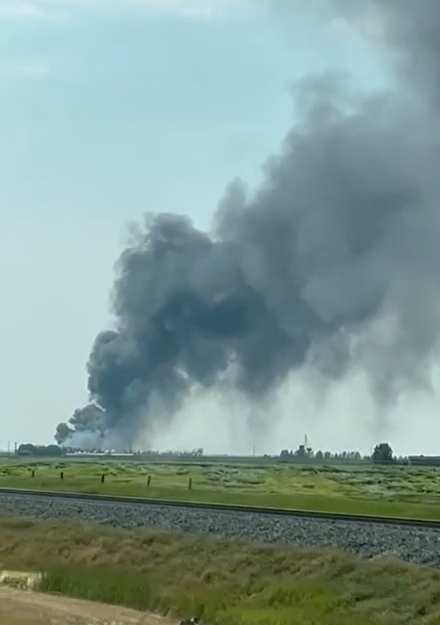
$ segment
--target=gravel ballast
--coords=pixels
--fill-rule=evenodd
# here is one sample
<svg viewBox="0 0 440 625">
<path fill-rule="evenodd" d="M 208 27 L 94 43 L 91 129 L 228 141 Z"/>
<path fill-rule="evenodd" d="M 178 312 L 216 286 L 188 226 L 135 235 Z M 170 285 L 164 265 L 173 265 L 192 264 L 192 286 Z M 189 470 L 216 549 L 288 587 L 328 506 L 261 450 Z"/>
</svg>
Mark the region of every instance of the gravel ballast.
<svg viewBox="0 0 440 625">
<path fill-rule="evenodd" d="M 0 518 L 30 518 L 42 520 L 77 520 L 126 528 L 153 527 L 158 529 L 210 534 L 248 539 L 262 543 L 278 543 L 301 547 L 331 547 L 351 552 L 363 557 L 394 556 L 411 562 L 440 568 L 440 530 L 388 525 L 327 520 L 318 520 L 287 516 L 271 516 L 266 514 L 203 510 L 181 507 L 89 501 L 39 496 L 0 494 Z"/>
</svg>

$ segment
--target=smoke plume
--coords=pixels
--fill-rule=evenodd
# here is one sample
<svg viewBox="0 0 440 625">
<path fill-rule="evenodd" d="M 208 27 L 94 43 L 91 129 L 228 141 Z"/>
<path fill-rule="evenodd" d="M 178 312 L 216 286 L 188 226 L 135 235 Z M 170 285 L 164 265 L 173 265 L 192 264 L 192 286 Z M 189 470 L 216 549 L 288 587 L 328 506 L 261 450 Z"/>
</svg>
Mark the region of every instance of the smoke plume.
<svg viewBox="0 0 440 625">
<path fill-rule="evenodd" d="M 117 327 L 97 335 L 88 364 L 89 407 L 76 411 L 69 424 L 58 425 L 57 438 L 62 443 L 86 433 L 131 444 L 139 432 L 153 428 L 156 421 L 171 418 L 195 384 L 209 389 L 225 379 L 252 402 L 268 396 L 295 369 L 311 365 L 329 380 L 339 379 L 354 369 L 366 372 L 377 404 L 395 401 L 402 388 L 428 383 L 430 365 L 437 352 L 440 324 L 440 209 L 440 3 L 436 0 L 407 0 L 357 3 L 340 1 L 323 3 L 350 23 L 363 25 L 369 15 L 381 23 L 374 32 L 393 77 L 389 91 L 361 97 L 337 76 L 310 77 L 295 88 L 295 101 L 300 117 L 287 135 L 279 153 L 265 163 L 261 187 L 250 193 L 241 181 L 232 182 L 220 203 L 211 235 L 196 229 L 188 217 L 171 214 L 148 214 L 119 260 L 112 299 Z M 284 11 L 295 4 L 284 0 Z"/>
</svg>

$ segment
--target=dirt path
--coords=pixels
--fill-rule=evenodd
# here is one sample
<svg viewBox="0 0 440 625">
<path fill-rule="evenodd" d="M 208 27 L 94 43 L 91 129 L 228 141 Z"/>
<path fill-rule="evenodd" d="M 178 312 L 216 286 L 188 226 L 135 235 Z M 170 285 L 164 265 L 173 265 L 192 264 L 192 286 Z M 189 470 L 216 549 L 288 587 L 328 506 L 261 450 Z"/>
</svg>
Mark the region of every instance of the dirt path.
<svg viewBox="0 0 440 625">
<path fill-rule="evenodd" d="M 176 622 L 157 616 L 147 614 L 124 608 L 62 597 L 0 587 L 0 625 L 176 625 Z"/>
</svg>

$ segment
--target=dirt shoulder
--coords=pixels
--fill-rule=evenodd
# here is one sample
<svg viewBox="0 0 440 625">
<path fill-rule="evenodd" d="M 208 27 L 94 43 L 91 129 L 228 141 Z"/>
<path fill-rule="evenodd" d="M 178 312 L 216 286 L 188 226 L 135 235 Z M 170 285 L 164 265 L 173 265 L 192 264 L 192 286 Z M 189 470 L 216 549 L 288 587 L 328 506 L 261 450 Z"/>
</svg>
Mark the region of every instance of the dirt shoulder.
<svg viewBox="0 0 440 625">
<path fill-rule="evenodd" d="M 7 588 L 0 588 L 0 624 L 5 625 L 176 625 L 176 622 L 159 616 L 138 612 L 130 609 L 69 598 Z"/>
</svg>

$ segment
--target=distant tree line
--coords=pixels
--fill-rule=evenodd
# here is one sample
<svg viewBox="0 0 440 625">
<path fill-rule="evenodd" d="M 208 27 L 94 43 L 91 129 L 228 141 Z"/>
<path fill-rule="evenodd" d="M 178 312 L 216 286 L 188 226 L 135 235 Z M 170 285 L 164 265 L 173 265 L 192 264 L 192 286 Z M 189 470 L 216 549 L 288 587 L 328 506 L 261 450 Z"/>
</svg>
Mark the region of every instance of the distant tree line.
<svg viewBox="0 0 440 625">
<path fill-rule="evenodd" d="M 65 455 L 65 450 L 59 446 L 54 444 L 48 445 L 47 446 L 41 445 L 36 445 L 27 443 L 19 445 L 16 452 L 18 456 L 39 457 L 44 457 L 51 458 L 60 457 Z"/>
<path fill-rule="evenodd" d="M 204 452 L 203 447 L 188 451 L 159 451 L 150 450 L 144 451 L 133 451 L 129 449 L 122 450 L 108 450 L 97 448 L 89 450 L 85 450 L 75 447 L 67 447 L 63 446 L 64 451 L 71 454 L 75 453 L 104 454 L 109 454 L 118 455 L 118 453 L 123 454 L 131 454 L 136 457 L 147 458 L 170 458 L 168 457 L 177 458 L 199 458 L 204 457 Z"/>
<path fill-rule="evenodd" d="M 16 451 L 17 456 L 42 457 L 60 457 L 68 454 L 79 453 L 102 454 L 106 453 L 111 454 L 118 455 L 117 451 L 113 450 L 94 449 L 85 451 L 80 448 L 61 446 L 55 444 L 45 445 L 37 445 L 29 443 L 25 443 L 19 445 Z M 140 451 L 132 452 L 129 449 L 119 453 L 126 454 L 133 453 L 134 456 L 148 459 L 159 458 L 204 458 L 204 452 L 203 447 L 188 451 L 167 451 L 163 452 L 155 451 Z"/>
<path fill-rule="evenodd" d="M 168 451 L 162 452 L 150 450 L 151 451 L 136 452 L 135 456 L 138 455 L 155 458 L 167 457 L 202 458 L 205 456 L 203 448 L 197 448 L 197 449 L 186 451 Z"/>
<path fill-rule="evenodd" d="M 362 456 L 360 452 L 356 451 L 345 451 L 337 453 L 319 450 L 315 452 L 312 448 L 306 448 L 305 445 L 301 445 L 294 451 L 286 449 L 282 450 L 279 455 L 280 461 L 295 463 L 314 463 L 318 464 L 335 463 L 360 463 L 391 464 L 396 463 L 403 464 L 407 463 L 407 458 L 395 458 L 391 446 L 387 443 L 379 443 L 374 449 L 372 455 L 366 455 Z"/>
<path fill-rule="evenodd" d="M 371 461 L 371 457 L 362 457 L 359 451 L 345 451 L 338 453 L 333 453 L 329 451 L 325 451 L 319 450 L 315 452 L 310 448 L 305 448 L 305 445 L 300 445 L 295 451 L 283 449 L 280 454 L 280 459 L 287 462 L 309 462 L 324 463 L 333 461 L 344 462 L 354 462 Z"/>
<path fill-rule="evenodd" d="M 265 455 L 261 458 L 240 457 L 242 461 L 258 461 L 306 464 L 351 464 L 404 465 L 410 464 L 421 465 L 440 465 L 440 457 L 425 457 L 421 456 L 395 457 L 392 448 L 389 443 L 378 443 L 370 455 L 362 455 L 357 451 L 344 451 L 337 453 L 321 450 L 315 451 L 311 448 L 300 444 L 296 450 L 283 449 L 278 456 Z M 53 444 L 49 445 L 36 445 L 29 443 L 18 445 L 16 455 L 23 457 L 46 458 L 56 458 L 75 453 L 109 454 L 117 457 L 119 453 L 113 450 L 103 450 L 97 449 L 91 452 L 85 452 L 81 449 L 61 446 Z M 175 460 L 210 459 L 205 455 L 203 447 L 188 451 L 138 451 L 133 453 L 129 450 L 120 453 L 132 454 L 135 459 L 150 460 Z M 235 457 L 225 455 L 212 457 L 219 461 L 232 461 Z"/>
</svg>

